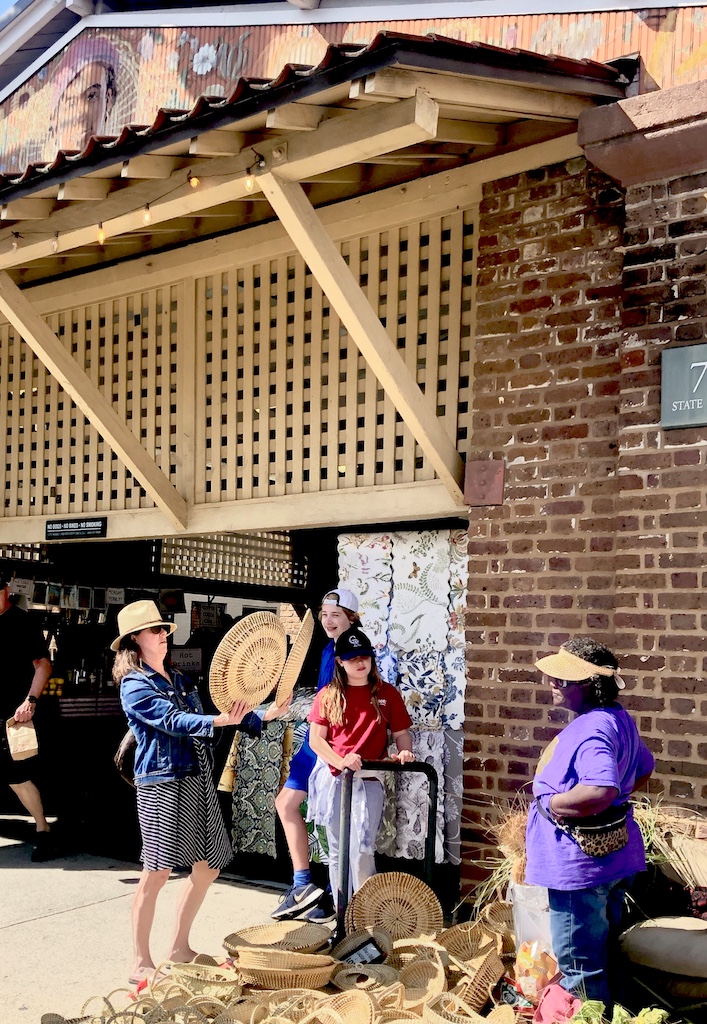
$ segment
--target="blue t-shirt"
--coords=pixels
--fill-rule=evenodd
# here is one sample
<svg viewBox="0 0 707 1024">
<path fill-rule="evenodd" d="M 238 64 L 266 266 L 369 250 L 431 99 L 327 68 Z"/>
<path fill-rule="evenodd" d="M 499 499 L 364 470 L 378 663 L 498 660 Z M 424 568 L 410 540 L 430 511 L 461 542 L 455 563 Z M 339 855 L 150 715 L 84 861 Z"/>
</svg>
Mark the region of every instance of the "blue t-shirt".
<svg viewBox="0 0 707 1024">
<path fill-rule="evenodd" d="M 613 805 L 625 804 L 633 790 L 637 779 L 649 773 L 654 766 L 654 758 L 640 738 L 634 720 L 619 704 L 595 709 L 578 716 L 555 737 L 544 751 L 537 768 L 533 785 L 533 794 L 540 798 L 546 809 L 552 794 L 566 792 L 579 783 L 591 786 L 612 787 L 619 791 Z M 567 891 L 592 887 L 627 877 L 645 868 L 645 855 L 640 832 L 629 810 L 629 842 L 624 848 L 602 858 L 593 858 L 584 853 L 574 840 L 540 815 L 534 803 L 529 812 L 526 840 L 527 863 L 525 880 L 529 884 Z"/>
<path fill-rule="evenodd" d="M 330 640 L 323 650 L 321 657 L 317 688 L 317 692 L 324 686 L 329 684 L 333 680 L 335 672 L 335 640 Z"/>
</svg>

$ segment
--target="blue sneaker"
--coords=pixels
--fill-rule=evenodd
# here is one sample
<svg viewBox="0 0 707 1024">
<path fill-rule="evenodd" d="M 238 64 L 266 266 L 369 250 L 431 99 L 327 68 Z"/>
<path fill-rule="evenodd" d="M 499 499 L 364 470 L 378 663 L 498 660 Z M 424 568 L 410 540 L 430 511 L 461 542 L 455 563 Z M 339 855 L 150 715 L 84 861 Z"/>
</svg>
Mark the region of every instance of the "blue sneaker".
<svg viewBox="0 0 707 1024">
<path fill-rule="evenodd" d="M 327 924 L 336 920 L 336 913 L 331 892 L 326 890 L 315 905 L 309 910 L 302 914 L 301 919 L 309 923 L 322 924 Z"/>
<path fill-rule="evenodd" d="M 271 917 L 276 920 L 297 918 L 315 905 L 323 894 L 323 890 L 310 882 L 302 886 L 292 886 L 284 893 L 276 910 L 272 912 Z"/>
</svg>

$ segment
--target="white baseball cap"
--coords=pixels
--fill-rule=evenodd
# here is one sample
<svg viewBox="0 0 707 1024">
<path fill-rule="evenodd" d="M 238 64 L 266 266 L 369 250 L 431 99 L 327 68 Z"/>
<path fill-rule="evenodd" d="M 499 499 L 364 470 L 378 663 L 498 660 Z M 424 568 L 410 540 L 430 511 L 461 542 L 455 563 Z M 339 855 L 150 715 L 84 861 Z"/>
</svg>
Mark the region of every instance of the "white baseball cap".
<svg viewBox="0 0 707 1024">
<path fill-rule="evenodd" d="M 329 605 L 338 606 L 354 614 L 358 614 L 358 600 L 355 594 L 347 589 L 341 588 L 337 588 L 326 592 L 321 605 Z"/>
</svg>

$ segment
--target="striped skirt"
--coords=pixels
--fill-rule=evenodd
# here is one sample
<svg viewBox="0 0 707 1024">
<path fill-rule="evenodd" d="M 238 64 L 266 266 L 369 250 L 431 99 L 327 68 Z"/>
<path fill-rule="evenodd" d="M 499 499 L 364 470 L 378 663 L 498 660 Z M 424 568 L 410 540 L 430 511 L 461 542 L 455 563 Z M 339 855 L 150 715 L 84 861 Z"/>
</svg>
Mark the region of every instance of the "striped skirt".
<svg viewBox="0 0 707 1024">
<path fill-rule="evenodd" d="M 137 811 L 143 846 L 141 860 L 146 871 L 189 867 L 200 861 L 207 861 L 210 868 L 220 870 L 230 862 L 233 856 L 233 850 L 225 827 L 212 777 L 212 756 L 201 741 L 194 741 L 199 761 L 199 774 L 181 779 L 137 786 Z"/>
</svg>

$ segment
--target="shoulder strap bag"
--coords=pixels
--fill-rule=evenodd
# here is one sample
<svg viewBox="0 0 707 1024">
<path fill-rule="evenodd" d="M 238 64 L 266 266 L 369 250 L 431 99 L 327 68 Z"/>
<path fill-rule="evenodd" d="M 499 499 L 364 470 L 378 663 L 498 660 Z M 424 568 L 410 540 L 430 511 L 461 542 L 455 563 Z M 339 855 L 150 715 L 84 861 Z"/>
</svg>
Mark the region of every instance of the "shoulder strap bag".
<svg viewBox="0 0 707 1024">
<path fill-rule="evenodd" d="M 611 806 L 599 814 L 574 819 L 570 822 L 562 822 L 553 817 L 542 804 L 540 798 L 536 797 L 535 802 L 539 814 L 572 839 L 584 853 L 593 858 L 599 858 L 618 851 L 627 845 L 629 839 L 627 818 L 629 803 L 617 806 Z"/>
</svg>

